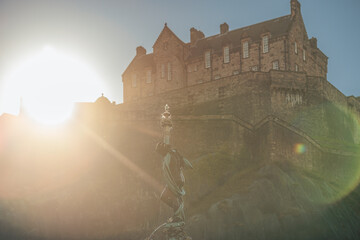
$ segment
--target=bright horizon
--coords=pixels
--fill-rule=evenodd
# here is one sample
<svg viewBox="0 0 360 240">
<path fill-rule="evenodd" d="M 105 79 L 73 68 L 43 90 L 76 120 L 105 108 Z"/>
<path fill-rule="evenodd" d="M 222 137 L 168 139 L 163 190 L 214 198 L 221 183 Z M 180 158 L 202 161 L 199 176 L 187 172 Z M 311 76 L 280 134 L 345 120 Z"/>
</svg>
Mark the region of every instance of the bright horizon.
<svg viewBox="0 0 360 240">
<path fill-rule="evenodd" d="M 57 124 L 69 119 L 72 113 L 73 103 L 81 101 L 92 101 L 99 91 L 104 91 L 105 86 L 102 86 L 102 81 L 95 71 L 85 64 L 84 61 L 68 53 L 63 52 L 51 46 L 45 46 L 36 53 L 20 61 L 13 68 L 4 78 L 1 99 L 2 107 L 6 113 L 17 115 L 21 108 L 31 118 L 41 123 L 48 124 Z"/>
</svg>

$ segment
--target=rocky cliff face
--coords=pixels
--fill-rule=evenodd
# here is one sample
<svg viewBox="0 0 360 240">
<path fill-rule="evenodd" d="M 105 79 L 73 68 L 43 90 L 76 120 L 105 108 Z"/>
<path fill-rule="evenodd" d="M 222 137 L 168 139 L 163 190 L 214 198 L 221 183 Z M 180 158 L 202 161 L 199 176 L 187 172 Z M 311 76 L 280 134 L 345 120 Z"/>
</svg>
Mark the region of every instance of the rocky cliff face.
<svg viewBox="0 0 360 240">
<path fill-rule="evenodd" d="M 356 203 L 359 199 L 358 190 L 336 202 L 331 200 L 346 186 L 340 186 L 334 182 L 325 180 L 322 176 L 316 176 L 288 165 L 273 163 L 275 164 L 266 164 L 242 174 L 238 173 L 232 176 L 221 186 L 205 197 L 201 201 L 210 207 L 206 208 L 198 204 L 194 206 L 202 209 L 198 211 L 189 206 L 189 211 L 198 212 L 193 214 L 188 221 L 188 229 L 194 239 L 359 239 L 358 229 L 360 224 L 359 209 Z M 216 200 L 210 203 L 208 202 L 211 198 Z"/>
</svg>

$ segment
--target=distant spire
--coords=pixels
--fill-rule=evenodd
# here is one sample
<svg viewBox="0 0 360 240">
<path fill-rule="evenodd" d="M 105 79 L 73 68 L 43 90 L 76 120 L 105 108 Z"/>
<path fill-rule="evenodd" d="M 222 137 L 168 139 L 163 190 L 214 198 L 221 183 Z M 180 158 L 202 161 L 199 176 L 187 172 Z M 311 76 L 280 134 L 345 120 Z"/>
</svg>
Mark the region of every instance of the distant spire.
<svg viewBox="0 0 360 240">
<path fill-rule="evenodd" d="M 167 22 L 165 22 L 164 26 L 167 26 Z"/>
<path fill-rule="evenodd" d="M 24 116 L 25 110 L 24 112 L 23 98 L 21 95 L 20 99 L 19 114 L 19 116 Z"/>
</svg>

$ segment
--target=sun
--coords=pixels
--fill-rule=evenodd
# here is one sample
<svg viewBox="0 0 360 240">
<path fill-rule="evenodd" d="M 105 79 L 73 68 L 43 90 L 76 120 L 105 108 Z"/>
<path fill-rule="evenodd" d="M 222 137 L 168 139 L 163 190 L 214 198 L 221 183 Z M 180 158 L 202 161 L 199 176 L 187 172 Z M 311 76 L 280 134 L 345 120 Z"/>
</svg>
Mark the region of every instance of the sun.
<svg viewBox="0 0 360 240">
<path fill-rule="evenodd" d="M 74 102 L 81 101 L 90 101 L 96 98 L 104 89 L 98 76 L 94 71 L 81 61 L 72 55 L 64 53 L 52 47 L 46 46 L 40 52 L 24 60 L 14 68 L 6 79 L 6 85 L 4 93 L 8 96 L 8 103 L 15 98 L 18 103 L 20 98 L 22 106 L 27 115 L 41 123 L 48 124 L 57 124 L 66 120 L 71 116 Z"/>
</svg>

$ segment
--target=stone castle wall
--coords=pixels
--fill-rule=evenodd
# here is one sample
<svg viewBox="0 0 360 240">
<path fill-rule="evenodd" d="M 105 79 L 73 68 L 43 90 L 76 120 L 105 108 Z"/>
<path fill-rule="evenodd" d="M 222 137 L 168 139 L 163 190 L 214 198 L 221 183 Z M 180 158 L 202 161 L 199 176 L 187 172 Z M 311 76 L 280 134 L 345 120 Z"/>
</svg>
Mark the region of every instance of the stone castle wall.
<svg viewBox="0 0 360 240">
<path fill-rule="evenodd" d="M 329 121 L 333 110 L 341 114 L 349 113 L 359 116 L 357 101 L 353 102 L 323 78 L 308 76 L 303 72 L 270 71 L 269 73 L 257 72 L 248 72 L 167 92 L 135 101 L 117 105 L 114 124 L 130 123 L 136 125 L 141 125 L 145 122 L 152 122 L 152 128 L 145 130 L 157 134 L 157 140 L 161 139 L 161 130 L 157 123 L 166 103 L 170 105 L 175 125 L 173 135 L 174 143 L 179 149 L 183 149 L 191 156 L 196 156 L 218 150 L 220 145 L 229 148 L 231 153 L 235 155 L 240 154 L 242 148 L 249 149 L 249 158 L 274 159 L 287 159 L 309 168 L 317 165 L 305 159 L 321 159 L 321 153 L 352 155 L 348 152 L 332 150 L 322 144 L 318 137 L 342 134 L 341 129 L 347 129 L 350 135 L 343 138 L 347 141 L 357 142 L 359 138 L 356 123 L 352 123 L 346 120 L 337 124 L 339 129 L 333 129 L 333 123 Z M 298 143 L 304 143 L 308 151 L 304 154 L 296 154 L 293 147 Z M 336 110 L 329 108 L 327 105 L 335 106 Z M 295 140 L 288 141 L 288 137 Z"/>
</svg>

